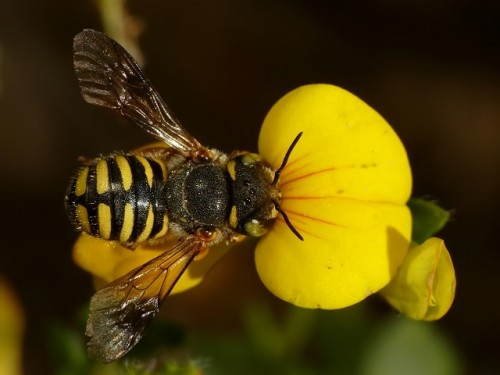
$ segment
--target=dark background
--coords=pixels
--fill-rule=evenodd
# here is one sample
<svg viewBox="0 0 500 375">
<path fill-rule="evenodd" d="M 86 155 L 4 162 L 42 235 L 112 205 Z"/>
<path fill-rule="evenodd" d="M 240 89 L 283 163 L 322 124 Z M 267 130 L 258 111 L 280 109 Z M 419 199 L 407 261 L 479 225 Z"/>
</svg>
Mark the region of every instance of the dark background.
<svg viewBox="0 0 500 375">
<path fill-rule="evenodd" d="M 414 195 L 437 199 L 443 207 L 453 210 L 453 219 L 442 233 L 455 264 L 458 282 L 456 300 L 449 314 L 438 323 L 455 344 L 469 373 L 490 373 L 499 368 L 498 347 L 500 332 L 498 216 L 500 184 L 500 5 L 497 1 L 325 1 L 147 1 L 130 1 L 131 12 L 143 21 L 144 30 L 139 43 L 146 59 L 145 72 L 190 132 L 205 144 L 229 151 L 235 148 L 255 150 L 260 124 L 271 105 L 286 92 L 305 83 L 324 82 L 339 85 L 364 99 L 390 122 L 407 147 L 414 174 Z M 24 352 L 26 373 L 44 373 L 49 367 L 44 329 L 47 322 L 57 320 L 72 322 L 77 311 L 86 304 L 93 289 L 88 276 L 71 263 L 71 246 L 75 236 L 65 216 L 62 202 L 67 183 L 77 165 L 76 157 L 133 148 L 152 140 L 133 128 L 122 126 L 111 113 L 83 103 L 72 67 L 72 37 L 84 28 L 103 29 L 93 2 L 0 0 L 0 206 L 2 211 L 0 263 L 0 274 L 11 282 L 23 305 L 28 325 Z M 269 296 L 255 274 L 251 250 L 231 255 L 208 277 L 207 285 L 175 298 L 171 314 L 181 316 L 192 325 L 229 326 L 242 302 L 250 296 Z M 232 293 L 231 289 L 244 289 L 245 293 Z"/>
</svg>

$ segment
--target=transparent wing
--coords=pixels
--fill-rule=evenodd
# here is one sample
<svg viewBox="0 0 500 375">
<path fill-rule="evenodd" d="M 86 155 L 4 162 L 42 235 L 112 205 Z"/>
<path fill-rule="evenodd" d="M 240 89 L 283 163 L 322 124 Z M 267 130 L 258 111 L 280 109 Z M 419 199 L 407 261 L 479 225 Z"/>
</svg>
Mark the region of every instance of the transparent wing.
<svg viewBox="0 0 500 375">
<path fill-rule="evenodd" d="M 97 292 L 91 299 L 89 315 L 85 334 L 89 336 L 88 351 L 90 357 L 104 363 L 109 363 L 125 355 L 142 337 L 146 328 L 158 312 L 161 304 L 167 297 L 182 274 L 200 251 L 202 244 L 194 237 L 188 237 L 164 253 L 113 282 Z"/>
<path fill-rule="evenodd" d="M 123 47 L 103 33 L 88 28 L 75 36 L 73 45 L 74 55 L 74 66 L 84 99 L 90 104 L 110 108 L 119 113 L 135 125 L 167 144 L 186 157 L 200 154 L 205 152 L 205 148 L 185 130 L 150 83 L 135 60 Z"/>
</svg>

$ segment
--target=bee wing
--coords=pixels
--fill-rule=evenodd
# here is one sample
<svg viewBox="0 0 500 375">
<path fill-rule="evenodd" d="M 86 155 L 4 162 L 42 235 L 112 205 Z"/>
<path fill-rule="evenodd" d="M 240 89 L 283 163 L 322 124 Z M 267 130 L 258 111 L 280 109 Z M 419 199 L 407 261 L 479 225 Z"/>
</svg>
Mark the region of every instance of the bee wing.
<svg viewBox="0 0 500 375">
<path fill-rule="evenodd" d="M 75 36 L 73 45 L 74 57 L 74 66 L 84 100 L 91 104 L 109 108 L 119 113 L 135 125 L 157 138 L 187 157 L 205 149 L 198 141 L 187 132 L 176 118 L 146 77 L 134 59 L 123 47 L 103 33 L 90 29 L 86 29 Z"/>
<path fill-rule="evenodd" d="M 88 344 L 88 352 L 90 357 L 105 363 L 109 363 L 125 355 L 142 337 L 147 326 L 158 313 L 161 303 L 165 300 L 180 277 L 200 251 L 202 244 L 193 237 L 188 237 L 164 253 L 109 284 L 94 295 L 91 300 L 89 315 L 86 328 L 86 335 L 90 337 Z"/>
</svg>

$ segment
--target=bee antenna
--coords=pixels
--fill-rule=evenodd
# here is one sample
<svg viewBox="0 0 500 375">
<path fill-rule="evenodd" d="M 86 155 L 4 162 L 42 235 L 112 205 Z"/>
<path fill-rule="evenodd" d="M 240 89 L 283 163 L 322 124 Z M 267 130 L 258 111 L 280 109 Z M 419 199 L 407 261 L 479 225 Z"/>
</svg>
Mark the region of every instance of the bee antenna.
<svg viewBox="0 0 500 375">
<path fill-rule="evenodd" d="M 277 201 L 274 201 L 274 203 L 276 210 L 280 213 L 284 220 L 287 225 L 292 232 L 302 241 L 304 241 L 303 237 L 302 236 L 298 231 L 292 224 L 290 220 L 283 209 L 280 206 Z M 296 140 L 298 140 L 298 139 L 302 133 L 301 132 Z"/>
<path fill-rule="evenodd" d="M 274 178 L 271 184 L 272 185 L 276 185 L 279 180 L 281 173 L 286 165 L 291 154 L 291 153 L 301 137 L 303 133 L 304 132 L 300 132 L 295 138 L 290 146 L 287 151 L 281 165 L 275 172 Z M 285 219 L 285 221 L 287 220 L 285 215 L 282 213 Z M 293 232 L 293 227 L 291 227 L 291 228 Z"/>
</svg>

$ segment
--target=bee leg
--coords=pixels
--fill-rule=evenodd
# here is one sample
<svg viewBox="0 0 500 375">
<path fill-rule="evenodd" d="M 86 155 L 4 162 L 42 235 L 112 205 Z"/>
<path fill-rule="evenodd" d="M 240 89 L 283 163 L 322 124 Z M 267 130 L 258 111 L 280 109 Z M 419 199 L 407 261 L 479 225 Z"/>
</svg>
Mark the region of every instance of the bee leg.
<svg viewBox="0 0 500 375">
<path fill-rule="evenodd" d="M 199 252 L 194 259 L 195 260 L 197 261 L 202 259 L 209 253 L 209 249 L 211 249 L 207 246 L 205 246 L 201 248 Z"/>
<path fill-rule="evenodd" d="M 83 156 L 78 156 L 77 161 L 79 163 L 85 166 L 92 164 L 92 163 L 95 159 L 88 158 Z"/>
<path fill-rule="evenodd" d="M 246 237 L 245 235 L 237 233 L 234 233 L 230 235 L 227 241 L 229 243 L 237 243 L 243 241 Z"/>
<path fill-rule="evenodd" d="M 132 243 L 123 243 L 120 245 L 126 248 L 131 251 L 134 251 L 136 249 L 137 245 L 138 244 Z"/>
<path fill-rule="evenodd" d="M 149 157 L 167 159 L 173 156 L 174 155 L 178 155 L 178 152 L 174 149 L 169 147 L 165 147 L 162 145 L 158 146 L 153 145 L 140 148 L 136 151 L 139 151 L 142 156 Z"/>
</svg>

